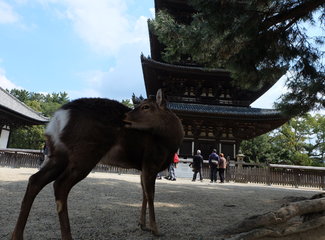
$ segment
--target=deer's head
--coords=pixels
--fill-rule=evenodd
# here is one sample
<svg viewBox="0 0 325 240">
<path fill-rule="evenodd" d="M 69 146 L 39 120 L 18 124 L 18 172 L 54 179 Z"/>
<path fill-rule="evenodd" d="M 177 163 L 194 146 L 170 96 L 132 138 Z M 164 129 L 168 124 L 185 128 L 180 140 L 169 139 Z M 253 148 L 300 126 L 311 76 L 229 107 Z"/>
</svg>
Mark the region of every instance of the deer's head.
<svg viewBox="0 0 325 240">
<path fill-rule="evenodd" d="M 170 112 L 166 109 L 166 103 L 163 96 L 162 91 L 159 89 L 157 92 L 155 99 L 147 99 L 142 101 L 131 111 L 126 114 L 124 121 L 126 123 L 126 127 L 142 130 L 150 130 L 159 128 L 162 123 L 163 117 Z"/>
</svg>

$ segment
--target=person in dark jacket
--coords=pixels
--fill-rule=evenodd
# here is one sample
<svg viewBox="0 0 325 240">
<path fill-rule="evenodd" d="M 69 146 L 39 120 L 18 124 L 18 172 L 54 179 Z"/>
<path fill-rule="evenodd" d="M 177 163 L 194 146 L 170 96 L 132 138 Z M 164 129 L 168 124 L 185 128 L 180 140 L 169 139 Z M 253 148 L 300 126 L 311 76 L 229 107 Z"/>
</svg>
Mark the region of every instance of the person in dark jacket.
<svg viewBox="0 0 325 240">
<path fill-rule="evenodd" d="M 216 152 L 218 151 L 215 149 L 214 148 L 212 152 L 209 156 L 209 160 L 210 174 L 210 181 L 211 179 L 210 183 L 217 182 L 217 173 L 218 167 L 219 157 Z"/>
<path fill-rule="evenodd" d="M 202 154 L 201 156 L 201 151 L 199 150 L 197 150 L 197 154 L 193 157 L 193 161 L 192 166 L 193 170 L 194 174 L 193 172 L 193 177 L 192 181 L 196 181 L 197 173 L 199 173 L 200 177 L 200 181 L 203 181 L 202 173 L 203 159 Z"/>
</svg>

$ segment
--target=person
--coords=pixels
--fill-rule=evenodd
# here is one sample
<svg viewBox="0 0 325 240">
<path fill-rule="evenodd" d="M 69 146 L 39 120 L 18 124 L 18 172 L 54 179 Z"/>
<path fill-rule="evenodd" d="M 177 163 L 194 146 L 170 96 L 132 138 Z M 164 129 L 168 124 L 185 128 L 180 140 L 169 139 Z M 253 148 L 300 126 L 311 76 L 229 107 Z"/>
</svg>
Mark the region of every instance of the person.
<svg viewBox="0 0 325 240">
<path fill-rule="evenodd" d="M 224 154 L 222 153 L 220 153 L 219 164 L 218 163 L 219 171 L 219 175 L 221 184 L 222 183 L 224 183 L 224 179 L 225 179 L 224 175 L 227 164 L 227 160 L 224 158 Z"/>
<path fill-rule="evenodd" d="M 165 179 L 173 181 L 177 181 L 176 180 L 175 168 L 177 168 L 177 165 L 179 161 L 179 158 L 176 152 L 174 155 L 174 157 L 173 162 L 169 165 L 168 172 L 168 176 L 165 177 Z"/>
<path fill-rule="evenodd" d="M 202 172 L 203 160 L 203 156 L 201 155 L 201 151 L 199 150 L 197 150 L 197 154 L 193 157 L 193 163 L 191 165 L 193 169 L 193 177 L 192 181 L 196 181 L 197 173 L 199 173 L 200 179 L 200 181 L 203 181 Z"/>
<path fill-rule="evenodd" d="M 48 143 L 46 140 L 43 147 L 43 160 L 40 164 L 40 168 L 42 168 L 46 165 L 49 160 L 49 155 L 48 157 L 49 153 Z"/>
<path fill-rule="evenodd" d="M 156 179 L 161 180 L 162 178 L 161 173 L 159 172 L 156 177 Z"/>
<path fill-rule="evenodd" d="M 216 152 L 218 151 L 215 149 L 214 148 L 212 152 L 209 156 L 209 160 L 210 174 L 210 181 L 211 179 L 210 183 L 217 182 L 217 172 L 219 157 Z"/>
</svg>

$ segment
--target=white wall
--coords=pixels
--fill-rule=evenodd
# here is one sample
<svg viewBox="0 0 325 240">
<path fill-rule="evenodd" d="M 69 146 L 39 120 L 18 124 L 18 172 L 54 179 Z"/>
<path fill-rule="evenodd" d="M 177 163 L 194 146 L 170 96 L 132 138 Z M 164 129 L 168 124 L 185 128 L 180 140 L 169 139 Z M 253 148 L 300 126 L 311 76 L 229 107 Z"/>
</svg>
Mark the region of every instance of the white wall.
<svg viewBox="0 0 325 240">
<path fill-rule="evenodd" d="M 7 148 L 7 145 L 8 143 L 10 130 L 8 126 L 4 126 L 1 130 L 0 135 L 0 148 Z"/>
</svg>

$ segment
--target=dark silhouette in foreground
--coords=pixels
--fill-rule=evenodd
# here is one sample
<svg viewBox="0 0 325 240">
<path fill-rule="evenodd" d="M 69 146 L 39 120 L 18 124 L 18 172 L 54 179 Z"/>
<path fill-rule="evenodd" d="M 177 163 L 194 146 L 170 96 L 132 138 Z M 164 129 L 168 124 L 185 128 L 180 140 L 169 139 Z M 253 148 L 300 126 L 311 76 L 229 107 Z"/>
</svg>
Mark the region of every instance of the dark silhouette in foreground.
<svg viewBox="0 0 325 240">
<path fill-rule="evenodd" d="M 87 176 L 99 161 L 105 164 L 141 170 L 141 182 L 143 193 L 142 209 L 139 223 L 142 229 L 152 231 L 154 235 L 159 235 L 154 212 L 154 200 L 155 182 L 157 173 L 167 168 L 171 162 L 183 139 L 183 130 L 180 120 L 176 115 L 166 108 L 161 90 L 159 90 L 155 100 L 149 99 L 142 102 L 133 110 L 115 101 L 106 99 L 79 99 L 64 105 L 56 112 L 48 125 L 45 133 L 49 144 L 49 161 L 41 170 L 30 177 L 25 195 L 23 199 L 19 216 L 12 236 L 14 240 L 23 239 L 23 233 L 31 207 L 35 198 L 44 186 L 54 180 L 54 191 L 61 230 L 62 239 L 68 240 L 72 238 L 68 214 L 67 201 L 68 195 L 72 187 Z M 146 228 L 146 214 L 148 204 L 150 227 Z"/>
</svg>

